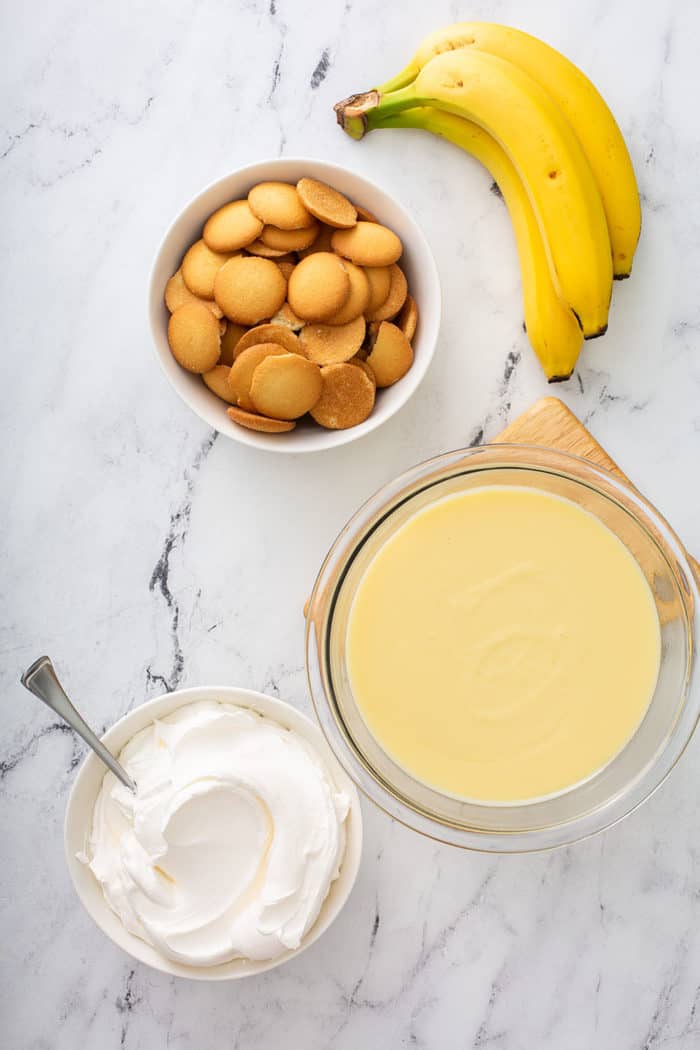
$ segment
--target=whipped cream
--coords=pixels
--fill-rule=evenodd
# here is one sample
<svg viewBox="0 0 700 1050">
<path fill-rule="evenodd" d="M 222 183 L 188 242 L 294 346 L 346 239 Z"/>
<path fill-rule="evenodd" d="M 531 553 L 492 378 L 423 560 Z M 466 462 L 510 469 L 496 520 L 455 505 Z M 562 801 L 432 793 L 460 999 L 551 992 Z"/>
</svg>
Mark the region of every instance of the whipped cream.
<svg viewBox="0 0 700 1050">
<path fill-rule="evenodd" d="M 134 797 L 111 773 L 107 773 L 95 805 L 86 858 L 109 904 L 129 931 L 149 943 L 167 958 L 201 968 L 235 959 L 270 960 L 298 946 L 315 921 L 343 859 L 349 798 L 336 790 L 319 756 L 302 736 L 248 709 L 213 701 L 191 703 L 135 735 L 120 753 L 120 761 L 136 782 L 139 791 Z"/>
</svg>

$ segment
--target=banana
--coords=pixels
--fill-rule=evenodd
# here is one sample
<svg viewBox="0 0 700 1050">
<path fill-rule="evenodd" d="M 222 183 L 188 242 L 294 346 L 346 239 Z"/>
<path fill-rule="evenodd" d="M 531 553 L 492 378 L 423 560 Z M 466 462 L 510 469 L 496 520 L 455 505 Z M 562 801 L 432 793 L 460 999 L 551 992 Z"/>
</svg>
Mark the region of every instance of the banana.
<svg viewBox="0 0 700 1050">
<path fill-rule="evenodd" d="M 575 313 L 586 338 L 602 335 L 606 329 L 612 286 L 612 263 L 610 243 L 600 194 L 581 146 L 566 118 L 545 90 L 513 64 L 484 52 L 464 49 L 438 55 L 425 65 L 412 84 L 385 96 L 375 90 L 349 98 L 335 106 L 339 122 L 353 137 L 360 137 L 378 120 L 414 106 L 434 106 L 476 122 L 501 144 L 515 166 L 527 190 L 546 247 L 550 271 L 558 294 Z"/>
<path fill-rule="evenodd" d="M 586 154 L 602 197 L 613 255 L 614 274 L 617 279 L 629 276 L 641 228 L 641 209 L 634 169 L 622 134 L 609 108 L 591 81 L 572 63 L 560 53 L 542 41 L 519 30 L 491 23 L 465 22 L 449 26 L 430 35 L 421 43 L 412 60 L 401 73 L 377 89 L 382 94 L 399 90 L 412 82 L 423 68 L 435 55 L 461 48 L 476 48 L 511 62 L 528 74 L 548 91 L 570 122 Z"/>
<path fill-rule="evenodd" d="M 528 337 L 548 380 L 552 382 L 568 379 L 572 373 L 583 343 L 583 335 L 574 315 L 558 296 L 551 279 L 545 249 L 533 210 L 522 182 L 514 166 L 498 143 L 475 123 L 431 107 L 420 107 L 407 110 L 385 118 L 376 126 L 387 128 L 419 128 L 434 133 L 466 151 L 486 167 L 501 191 L 512 221 L 520 263 L 525 322 Z"/>
</svg>

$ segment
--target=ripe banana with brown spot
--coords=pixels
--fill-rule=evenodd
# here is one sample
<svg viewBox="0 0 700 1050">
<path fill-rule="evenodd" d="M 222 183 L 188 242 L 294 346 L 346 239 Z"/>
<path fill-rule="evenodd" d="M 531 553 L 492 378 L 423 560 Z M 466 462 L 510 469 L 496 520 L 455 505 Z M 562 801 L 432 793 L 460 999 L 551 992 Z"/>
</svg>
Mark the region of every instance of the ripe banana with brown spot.
<svg viewBox="0 0 700 1050">
<path fill-rule="evenodd" d="M 542 41 L 518 29 L 485 22 L 464 22 L 448 26 L 426 37 L 405 69 L 378 89 L 381 94 L 395 91 L 412 83 L 426 64 L 436 55 L 464 48 L 484 51 L 513 63 L 539 83 L 558 104 L 577 135 L 593 172 L 603 203 L 612 249 L 615 278 L 629 277 L 641 227 L 641 208 L 634 170 L 623 136 L 606 102 L 586 75 L 562 54 Z"/>
<path fill-rule="evenodd" d="M 504 148 L 527 190 L 547 254 L 551 277 L 561 299 L 574 311 L 586 338 L 602 335 L 606 329 L 612 286 L 612 261 L 610 241 L 600 193 L 580 142 L 561 109 L 533 78 L 508 61 L 475 49 L 459 49 L 434 56 L 420 71 L 413 82 L 398 90 L 384 95 L 375 90 L 346 100 L 336 106 L 339 121 L 348 133 L 357 137 L 386 117 L 417 106 L 432 106 L 476 122 Z"/>
<path fill-rule="evenodd" d="M 376 126 L 386 128 L 419 128 L 440 136 L 466 151 L 486 167 L 501 191 L 512 222 L 520 265 L 525 324 L 528 337 L 548 380 L 552 382 L 568 379 L 572 373 L 583 344 L 583 334 L 572 312 L 559 297 L 551 279 L 546 253 L 537 222 L 525 188 L 514 166 L 500 145 L 475 123 L 431 107 L 418 107 L 387 117 Z"/>
</svg>

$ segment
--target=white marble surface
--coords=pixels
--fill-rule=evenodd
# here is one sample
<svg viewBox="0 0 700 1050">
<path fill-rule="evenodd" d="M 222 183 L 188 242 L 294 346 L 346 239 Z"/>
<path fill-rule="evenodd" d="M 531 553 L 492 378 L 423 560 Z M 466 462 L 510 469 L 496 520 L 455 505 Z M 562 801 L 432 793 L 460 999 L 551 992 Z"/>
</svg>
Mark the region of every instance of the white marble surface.
<svg viewBox="0 0 700 1050">
<path fill-rule="evenodd" d="M 559 392 L 700 554 L 700 357 L 697 73 L 700 13 L 692 0 L 481 3 L 271 0 L 91 4 L 83 0 L 44 1 L 4 8 L 1 108 L 3 403 L 2 694 L 0 873 L 2 1045 L 8 1050 L 89 1047 L 264 1050 L 415 1046 L 438 1050 L 491 1046 L 500 1050 L 689 1050 L 700 1042 L 700 739 L 651 802 L 609 834 L 552 855 L 500 858 L 467 854 L 420 839 L 366 806 L 366 851 L 356 892 L 335 927 L 303 957 L 279 971 L 239 985 L 190 985 L 135 965 L 92 926 L 70 887 L 62 855 L 61 820 L 82 746 L 19 688 L 18 673 L 42 650 L 54 655 L 76 700 L 99 728 L 165 687 L 199 683 L 236 683 L 270 692 L 309 710 L 303 667 L 302 605 L 326 548 L 357 503 L 394 474 L 428 455 L 496 434 L 501 425 L 547 390 L 521 329 L 518 273 L 508 219 L 484 172 L 457 151 L 420 133 L 378 133 L 356 145 L 335 127 L 331 103 L 400 69 L 422 34 L 461 15 L 509 21 L 541 35 L 578 61 L 607 95 L 628 138 L 644 197 L 644 230 L 632 280 L 616 286 L 610 334 L 587 348 L 575 381 Z M 362 442 L 324 455 L 290 459 L 245 449 L 207 432 L 167 387 L 151 352 L 145 316 L 146 275 L 156 244 L 176 209 L 205 183 L 241 163 L 282 153 L 337 159 L 380 181 L 417 216 L 434 248 L 444 287 L 444 325 L 437 358 L 421 391 L 394 420 Z"/>
</svg>

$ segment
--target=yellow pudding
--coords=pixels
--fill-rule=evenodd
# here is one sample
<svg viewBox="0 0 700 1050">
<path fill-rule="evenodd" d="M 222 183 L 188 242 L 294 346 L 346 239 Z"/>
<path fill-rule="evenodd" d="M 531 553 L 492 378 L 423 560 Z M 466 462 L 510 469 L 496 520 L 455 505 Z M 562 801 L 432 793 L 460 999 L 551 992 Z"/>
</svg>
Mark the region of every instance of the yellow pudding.
<svg viewBox="0 0 700 1050">
<path fill-rule="evenodd" d="M 654 691 L 660 663 L 660 627 L 652 594 L 640 567 L 621 541 L 593 515 L 566 499 L 526 487 L 492 486 L 450 496 L 416 513 L 376 552 L 360 581 L 350 611 L 347 640 L 347 661 L 354 698 L 367 727 L 385 752 L 414 777 L 451 796 L 487 802 L 513 802 L 559 793 L 598 771 L 619 753 L 643 719 Z"/>
</svg>

